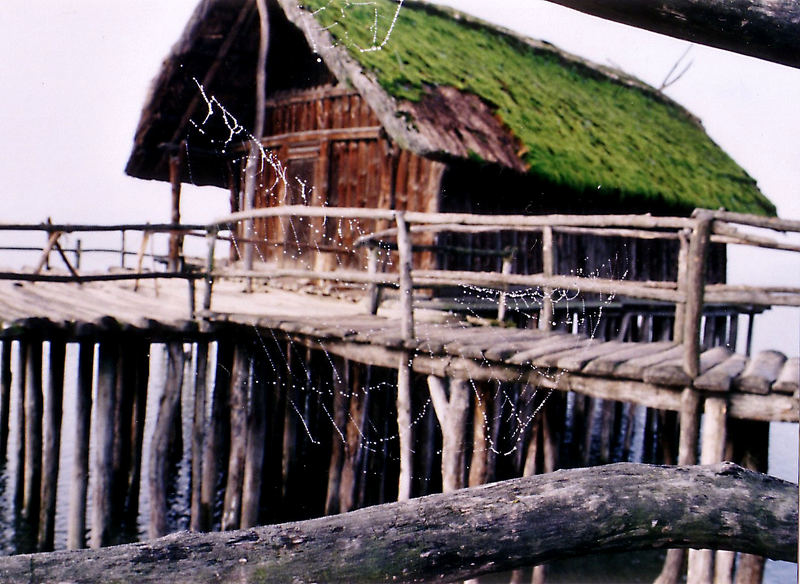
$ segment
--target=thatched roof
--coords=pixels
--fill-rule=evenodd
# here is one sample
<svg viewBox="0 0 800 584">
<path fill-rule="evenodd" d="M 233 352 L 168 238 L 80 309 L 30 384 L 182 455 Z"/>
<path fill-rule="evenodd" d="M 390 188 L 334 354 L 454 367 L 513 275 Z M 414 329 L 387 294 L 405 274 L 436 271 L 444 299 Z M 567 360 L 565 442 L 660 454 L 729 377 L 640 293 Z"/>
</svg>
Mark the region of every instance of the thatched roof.
<svg viewBox="0 0 800 584">
<path fill-rule="evenodd" d="M 401 147 L 439 159 L 468 159 L 529 173 L 557 187 L 612 200 L 652 201 L 654 207 L 683 211 L 701 207 L 774 215 L 775 207 L 759 192 L 754 180 L 709 138 L 696 118 L 657 91 L 620 72 L 590 64 L 548 45 L 522 37 L 452 11 L 407 0 L 394 20 L 398 4 L 391 0 L 352 3 L 341 0 L 308 0 L 299 8 L 295 0 L 270 0 L 270 46 L 267 70 L 268 94 L 332 82 L 355 88 L 373 108 L 387 134 Z M 208 107 L 198 88 L 199 81 L 245 128 L 252 124 L 258 23 L 254 3 L 244 0 L 203 0 L 162 68 L 143 113 L 127 172 L 141 178 L 167 179 L 167 155 L 188 135 L 190 160 L 184 179 L 200 184 L 225 184 L 226 171 L 218 156 L 230 132 L 219 115 L 198 133 L 192 125 L 205 119 Z M 369 50 L 381 44 L 391 28 L 387 42 L 378 50 Z"/>
</svg>

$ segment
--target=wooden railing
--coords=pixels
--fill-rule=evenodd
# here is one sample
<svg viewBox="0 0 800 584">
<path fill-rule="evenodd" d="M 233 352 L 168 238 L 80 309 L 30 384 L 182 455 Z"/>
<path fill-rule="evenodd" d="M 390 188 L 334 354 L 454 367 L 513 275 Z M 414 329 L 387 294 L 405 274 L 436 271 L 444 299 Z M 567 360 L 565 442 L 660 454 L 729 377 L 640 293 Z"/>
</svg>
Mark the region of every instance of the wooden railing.
<svg viewBox="0 0 800 584">
<path fill-rule="evenodd" d="M 684 369 L 692 378 L 698 374 L 703 306 L 709 303 L 753 305 L 766 307 L 775 305 L 800 306 L 800 287 L 774 287 L 750 285 L 706 284 L 704 277 L 708 250 L 711 243 L 745 245 L 800 253 L 800 245 L 741 230 L 743 226 L 782 232 L 800 232 L 800 222 L 717 211 L 698 210 L 690 217 L 659 217 L 648 215 L 553 215 L 535 216 L 426 213 L 353 208 L 286 206 L 236 213 L 219 219 L 208 227 L 209 247 L 203 310 L 210 311 L 212 285 L 215 278 L 236 277 L 251 279 L 300 278 L 367 284 L 370 292 L 369 311 L 376 311 L 378 289 L 386 286 L 399 288 L 403 338 L 414 339 L 413 289 L 474 285 L 498 291 L 501 299 L 510 286 L 541 289 L 542 304 L 539 326 L 544 329 L 551 327 L 554 290 L 572 290 L 675 304 L 674 340 L 684 345 Z M 254 271 L 215 269 L 213 253 L 217 229 L 233 229 L 240 221 L 278 217 L 291 219 L 299 217 L 344 220 L 391 222 L 395 227 L 363 235 L 355 243 L 368 249 L 368 271 L 341 270 L 327 271 L 272 267 Z M 678 241 L 680 248 L 676 281 L 634 281 L 554 273 L 553 235 L 557 232 L 638 239 L 669 239 Z M 532 231 L 542 234 L 543 271 L 535 274 L 512 274 L 507 262 L 501 271 L 479 272 L 413 268 L 413 239 L 416 234 L 461 233 L 485 233 L 492 231 Z M 387 241 L 396 242 L 398 258 L 396 273 L 379 272 L 376 250 L 387 247 Z"/>
<path fill-rule="evenodd" d="M 705 264 L 709 246 L 714 243 L 744 245 L 800 253 L 800 244 L 742 230 L 741 226 L 776 232 L 800 233 L 800 222 L 699 209 L 690 217 L 658 217 L 647 215 L 555 215 L 535 216 L 428 213 L 352 208 L 288 206 L 234 213 L 206 225 L 164 224 L 74 225 L 64 224 L 0 224 L 0 231 L 42 232 L 47 236 L 44 246 L 0 246 L 0 250 L 38 251 L 40 257 L 32 270 L 0 271 L 0 279 L 25 281 L 78 282 L 179 278 L 189 283 L 191 317 L 211 315 L 213 281 L 223 278 L 261 279 L 292 278 L 366 285 L 369 295 L 368 310 L 376 313 L 382 287 L 398 288 L 402 334 L 408 340 L 415 339 L 414 288 L 473 286 L 496 291 L 502 313 L 506 294 L 511 287 L 536 288 L 543 299 L 537 325 L 545 330 L 553 324 L 553 291 L 566 290 L 667 303 L 675 306 L 673 338 L 684 345 L 684 369 L 692 378 L 698 374 L 702 310 L 708 303 L 767 307 L 777 305 L 800 306 L 800 287 L 714 284 L 704 282 Z M 366 255 L 366 269 L 313 270 L 267 265 L 255 270 L 216 267 L 215 249 L 222 231 L 236 233 L 236 224 L 250 219 L 283 218 L 291 221 L 301 217 L 323 221 L 380 222 L 394 227 L 361 234 L 344 253 Z M 553 236 L 558 233 L 651 240 L 678 240 L 679 246 L 677 277 L 674 281 L 635 281 L 555 272 Z M 530 274 L 512 274 L 510 257 L 513 250 L 482 250 L 505 257 L 500 271 L 474 271 L 414 268 L 414 251 L 436 249 L 430 245 L 414 246 L 414 237 L 446 233 L 477 234 L 503 231 L 540 233 L 542 245 L 542 272 Z M 172 240 L 194 235 L 207 238 L 206 260 L 191 267 L 182 257 L 157 256 L 165 264 L 165 271 L 142 271 L 142 263 L 150 237 L 167 234 Z M 119 254 L 124 268 L 126 256 L 136 255 L 136 268 L 116 273 L 80 270 L 78 258 L 90 252 Z M 63 234 L 119 232 L 121 248 L 61 246 Z M 379 252 L 393 253 L 397 249 L 396 271 L 382 272 Z M 52 253 L 58 254 L 68 273 L 43 273 Z M 138 252 L 126 250 L 125 233 L 142 232 Z M 196 315 L 194 282 L 202 278 L 205 284 L 201 311 Z M 256 242 L 238 240 L 238 245 L 251 246 Z"/>
</svg>

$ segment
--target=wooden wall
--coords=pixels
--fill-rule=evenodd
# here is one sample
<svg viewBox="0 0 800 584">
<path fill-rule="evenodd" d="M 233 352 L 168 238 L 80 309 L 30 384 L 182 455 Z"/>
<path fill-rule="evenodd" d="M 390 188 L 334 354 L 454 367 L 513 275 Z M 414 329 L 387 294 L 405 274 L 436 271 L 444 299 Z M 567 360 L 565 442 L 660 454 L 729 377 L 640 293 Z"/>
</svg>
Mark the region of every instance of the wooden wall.
<svg viewBox="0 0 800 584">
<path fill-rule="evenodd" d="M 266 137 L 261 141 L 267 154 L 259 175 L 255 206 L 262 207 L 296 204 L 308 205 L 437 211 L 439 183 L 445 165 L 397 148 L 385 135 L 377 118 L 361 96 L 351 90 L 330 86 L 281 94 L 268 102 Z M 256 236 L 260 241 L 258 250 L 260 259 L 310 268 L 328 269 L 338 266 L 365 266 L 365 252 L 353 253 L 351 244 L 362 233 L 388 225 L 369 225 L 365 222 L 295 218 L 281 219 L 257 220 Z M 243 162 L 238 171 L 243 172 Z"/>
</svg>

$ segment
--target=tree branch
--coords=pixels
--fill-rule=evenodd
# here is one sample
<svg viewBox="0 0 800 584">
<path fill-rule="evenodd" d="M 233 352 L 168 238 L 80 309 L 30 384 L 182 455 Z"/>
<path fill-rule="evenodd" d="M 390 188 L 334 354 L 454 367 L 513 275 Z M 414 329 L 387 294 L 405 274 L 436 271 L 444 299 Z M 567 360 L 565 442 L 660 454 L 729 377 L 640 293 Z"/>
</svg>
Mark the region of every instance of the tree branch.
<svg viewBox="0 0 800 584">
<path fill-rule="evenodd" d="M 800 69 L 800 2 L 780 0 L 668 0 L 664 2 L 644 2 L 640 0 L 548 0 L 554 3 L 602 18 L 683 39 L 779 63 Z"/>
</svg>

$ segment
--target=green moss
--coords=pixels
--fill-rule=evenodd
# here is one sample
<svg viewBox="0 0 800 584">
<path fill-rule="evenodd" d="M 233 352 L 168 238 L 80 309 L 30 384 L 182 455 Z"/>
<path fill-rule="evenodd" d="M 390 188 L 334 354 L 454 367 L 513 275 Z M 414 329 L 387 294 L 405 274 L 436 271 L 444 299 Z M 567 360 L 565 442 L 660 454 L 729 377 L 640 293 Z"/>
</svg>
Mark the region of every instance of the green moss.
<svg viewBox="0 0 800 584">
<path fill-rule="evenodd" d="M 518 39 L 474 21 L 464 21 L 429 6 L 405 3 L 382 50 L 366 50 L 382 42 L 392 24 L 398 3 L 388 0 L 353 3 L 346 0 L 305 0 L 305 6 L 316 11 L 316 17 L 365 69 L 372 72 L 385 91 L 396 98 L 419 102 L 430 86 L 451 86 L 476 95 L 488 103 L 524 146 L 523 158 L 530 171 L 555 184 L 581 192 L 612 193 L 626 197 L 644 198 L 682 210 L 699 207 L 775 215 L 775 207 L 758 189 L 754 180 L 708 137 L 701 127 L 682 109 L 657 98 L 655 92 L 625 86 L 581 64 L 565 60 L 555 52 L 531 47 Z"/>
</svg>

